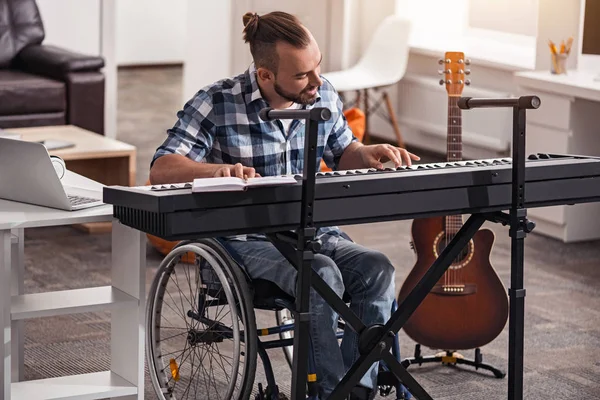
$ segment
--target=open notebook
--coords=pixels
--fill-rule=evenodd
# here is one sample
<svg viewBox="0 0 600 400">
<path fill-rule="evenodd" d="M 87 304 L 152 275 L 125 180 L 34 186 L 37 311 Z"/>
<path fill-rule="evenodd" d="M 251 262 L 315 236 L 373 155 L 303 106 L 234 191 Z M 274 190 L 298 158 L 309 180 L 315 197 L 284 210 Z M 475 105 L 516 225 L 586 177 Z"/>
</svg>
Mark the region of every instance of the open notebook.
<svg viewBox="0 0 600 400">
<path fill-rule="evenodd" d="M 246 190 L 251 187 L 268 186 L 273 186 L 289 184 L 293 184 L 297 182 L 295 176 L 291 175 L 285 176 L 273 176 L 250 178 L 245 180 L 241 178 L 235 177 L 198 178 L 193 180 L 192 192 L 204 192 L 227 191 L 241 191 Z"/>
</svg>

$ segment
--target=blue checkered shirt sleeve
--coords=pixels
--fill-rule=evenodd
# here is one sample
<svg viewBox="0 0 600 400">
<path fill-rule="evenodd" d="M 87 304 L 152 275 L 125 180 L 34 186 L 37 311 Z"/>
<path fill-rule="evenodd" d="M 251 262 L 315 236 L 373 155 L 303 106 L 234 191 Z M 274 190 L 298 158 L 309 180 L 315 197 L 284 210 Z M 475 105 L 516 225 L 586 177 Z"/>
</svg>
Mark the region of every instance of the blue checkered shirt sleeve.
<svg viewBox="0 0 600 400">
<path fill-rule="evenodd" d="M 334 170 L 339 169 L 339 163 L 346 148 L 353 142 L 358 141 L 348 126 L 346 118 L 343 112 L 343 105 L 339 97 L 334 91 L 332 86 L 329 87 L 335 94 L 336 102 L 335 106 L 337 111 L 333 115 L 338 117 L 335 122 L 327 139 L 327 142 L 323 154 L 323 160 L 328 167 Z"/>
<path fill-rule="evenodd" d="M 215 134 L 214 111 L 211 97 L 206 91 L 201 90 L 189 101 L 185 105 L 177 114 L 178 119 L 174 126 L 167 131 L 167 137 L 165 141 L 157 150 L 153 158 L 152 163 L 161 156 L 169 154 L 178 154 L 189 158 L 195 161 L 202 161 L 205 157 L 210 152 L 213 145 Z"/>
</svg>

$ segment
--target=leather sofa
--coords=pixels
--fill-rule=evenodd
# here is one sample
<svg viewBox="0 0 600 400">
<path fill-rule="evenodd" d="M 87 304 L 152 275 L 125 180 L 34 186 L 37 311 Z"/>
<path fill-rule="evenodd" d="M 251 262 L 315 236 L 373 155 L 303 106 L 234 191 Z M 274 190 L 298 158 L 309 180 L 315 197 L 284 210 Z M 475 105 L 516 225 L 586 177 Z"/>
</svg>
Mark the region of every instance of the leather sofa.
<svg viewBox="0 0 600 400">
<path fill-rule="evenodd" d="M 101 69 L 105 65 L 102 57 L 79 54 L 59 47 L 41 44 L 45 37 L 44 26 L 35 0 L 0 0 L 0 128 L 8 128 L 72 124 L 100 134 L 104 134 L 104 93 L 105 79 Z"/>
</svg>

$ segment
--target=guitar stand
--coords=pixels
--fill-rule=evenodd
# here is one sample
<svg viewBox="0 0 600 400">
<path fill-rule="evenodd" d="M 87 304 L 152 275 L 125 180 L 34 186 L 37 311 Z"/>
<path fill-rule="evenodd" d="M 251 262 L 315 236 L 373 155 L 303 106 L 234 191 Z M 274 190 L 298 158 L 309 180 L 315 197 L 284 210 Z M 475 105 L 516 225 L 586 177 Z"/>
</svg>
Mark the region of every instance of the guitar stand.
<svg viewBox="0 0 600 400">
<path fill-rule="evenodd" d="M 421 344 L 416 344 L 415 348 L 414 357 L 410 358 L 406 358 L 402 360 L 402 365 L 407 369 L 410 365 L 417 364 L 420 366 L 425 363 L 441 363 L 445 365 L 452 365 L 461 364 L 475 367 L 476 370 L 481 369 L 492 372 L 495 377 L 501 379 L 505 377 L 506 373 L 489 364 L 483 363 L 483 357 L 480 348 L 476 348 L 474 359 L 466 359 L 458 352 L 447 351 L 441 352 L 433 356 L 421 356 Z"/>
<path fill-rule="evenodd" d="M 350 393 L 374 362 L 383 360 L 389 369 L 417 400 L 433 400 L 424 388 L 407 372 L 406 367 L 393 356 L 391 350 L 395 335 L 403 326 L 486 220 L 510 225 L 511 247 L 511 284 L 510 288 L 508 400 L 523 400 L 524 292 L 523 286 L 524 238 L 536 225 L 526 218 L 525 195 L 525 111 L 539 107 L 540 99 L 535 96 L 523 96 L 519 98 L 499 99 L 475 99 L 464 97 L 459 100 L 458 105 L 462 110 L 480 107 L 513 107 L 512 176 L 512 200 L 509 213 L 499 212 L 472 214 L 451 241 L 393 314 L 385 325 L 378 324 L 367 327 L 322 279 L 312 270 L 312 260 L 320 248 L 320 242 L 315 240 L 316 228 L 313 224 L 318 121 L 327 121 L 332 115 L 327 108 L 316 108 L 305 110 L 277 110 L 265 109 L 259 114 L 263 120 L 276 119 L 306 119 L 305 157 L 302 190 L 301 213 L 301 223 L 295 232 L 270 233 L 268 237 L 285 257 L 298 271 L 296 298 L 291 400 L 305 400 L 307 395 L 308 363 L 310 328 L 309 297 L 311 285 L 323 298 L 359 335 L 359 358 L 347 372 L 331 394 L 328 400 L 344 400 Z M 308 382 L 308 393 L 313 399 L 316 395 L 314 382 Z"/>
</svg>

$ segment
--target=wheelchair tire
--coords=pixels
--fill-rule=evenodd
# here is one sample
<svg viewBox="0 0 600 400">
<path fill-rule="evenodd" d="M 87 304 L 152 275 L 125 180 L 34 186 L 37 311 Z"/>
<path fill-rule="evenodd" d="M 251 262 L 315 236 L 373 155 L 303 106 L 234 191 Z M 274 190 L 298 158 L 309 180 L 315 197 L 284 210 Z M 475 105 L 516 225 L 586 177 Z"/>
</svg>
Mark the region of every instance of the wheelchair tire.
<svg viewBox="0 0 600 400">
<path fill-rule="evenodd" d="M 244 274 L 218 242 L 213 239 L 204 239 L 191 242 L 182 242 L 169 253 L 161 263 L 148 294 L 146 330 L 148 367 L 153 386 L 160 400 L 180 400 L 187 397 L 207 399 L 247 400 L 251 396 L 256 371 L 257 353 L 257 332 L 251 293 Z M 188 254 L 195 253 L 196 261 L 193 265 L 180 260 Z M 174 295 L 166 291 L 171 287 L 180 291 Z M 225 304 L 230 306 L 226 312 L 217 308 Z M 227 318 L 225 322 L 218 321 L 219 317 Z M 214 317 L 210 315 L 216 306 Z M 187 278 L 187 283 L 179 285 Z"/>
</svg>

